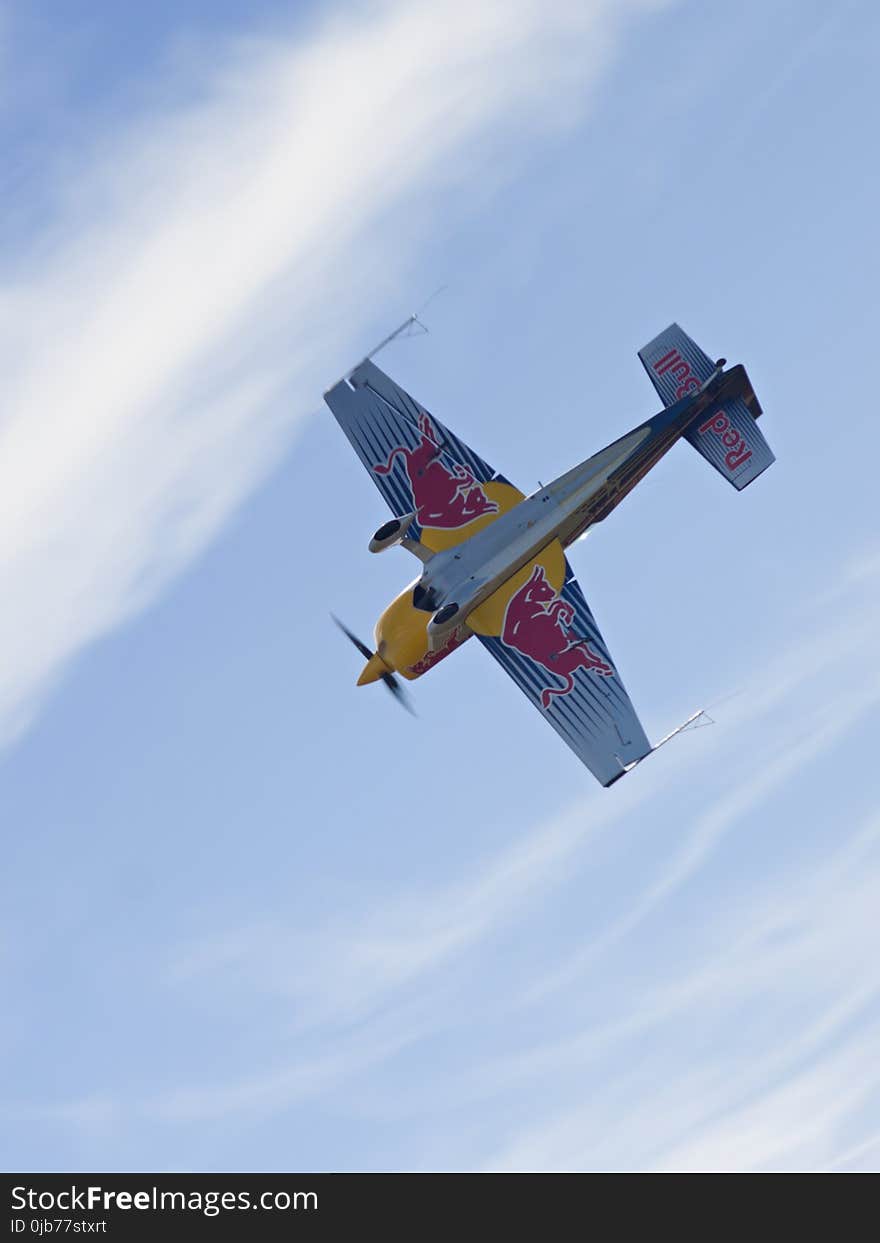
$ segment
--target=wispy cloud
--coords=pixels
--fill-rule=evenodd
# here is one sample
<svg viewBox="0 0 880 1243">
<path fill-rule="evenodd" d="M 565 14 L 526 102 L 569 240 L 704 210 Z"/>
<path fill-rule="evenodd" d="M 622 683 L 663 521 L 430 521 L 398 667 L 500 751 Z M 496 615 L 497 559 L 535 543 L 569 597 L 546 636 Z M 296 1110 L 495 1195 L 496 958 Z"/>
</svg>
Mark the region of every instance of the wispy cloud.
<svg viewBox="0 0 880 1243">
<path fill-rule="evenodd" d="M 353 921 L 337 920 L 302 931 L 280 916 L 204 937 L 177 951 L 167 977 L 172 987 L 187 987 L 210 978 L 240 981 L 241 986 L 288 999 L 308 1025 L 366 1017 L 401 989 L 467 953 L 571 878 L 573 864 L 586 856 L 601 836 L 619 828 L 678 783 L 720 772 L 723 781 L 710 805 L 669 842 L 669 857 L 629 907 L 571 955 L 542 969 L 537 982 L 522 988 L 521 1003 L 538 1004 L 551 993 L 570 988 L 618 942 L 629 936 L 701 868 L 725 834 L 844 737 L 880 701 L 880 678 L 868 660 L 875 642 L 876 602 L 871 592 L 858 610 L 840 609 L 838 618 L 823 619 L 822 628 L 795 633 L 786 651 L 773 656 L 725 712 L 721 724 L 702 738 L 699 756 L 689 749 L 689 737 L 665 751 L 612 793 L 592 792 L 477 867 L 461 883 L 383 900 L 381 906 L 352 911 Z M 763 754 L 764 734 L 757 727 L 796 711 L 793 734 Z M 799 708 L 799 699 L 816 681 L 833 677 L 840 687 L 833 699 Z M 718 768 L 717 756 L 734 748 L 747 753 L 748 776 Z M 854 580 L 856 588 L 875 587 L 867 573 Z M 757 733 L 752 754 L 747 740 Z"/>
<path fill-rule="evenodd" d="M 361 1062 L 355 1033 L 398 1021 L 406 1036 L 391 1056 L 435 1030 L 444 999 L 468 986 L 450 985 L 446 969 L 474 961 L 471 1014 L 491 1012 L 505 1024 L 529 1023 L 528 1013 L 573 1011 L 550 1039 L 508 1051 L 411 1092 L 395 1111 L 436 1109 L 453 1100 L 461 1111 L 483 1100 L 586 1077 L 590 1091 L 584 1105 L 536 1120 L 490 1162 L 494 1169 L 739 1162 L 734 1129 L 749 1124 L 738 1116 L 754 1106 L 768 1129 L 752 1152 L 753 1164 L 829 1160 L 834 1153 L 833 1131 L 862 1098 L 857 1091 L 842 1113 L 830 1109 L 813 1149 L 799 1153 L 770 1131 L 777 1109 L 787 1116 L 797 1092 L 776 1094 L 782 1083 L 799 1074 L 806 1098 L 830 1093 L 836 1080 L 819 1056 L 830 1045 L 843 1075 L 847 1027 L 876 1001 L 874 969 L 861 950 L 880 891 L 879 828 L 875 817 L 840 834 L 832 856 L 799 867 L 794 876 L 771 871 L 758 892 L 731 891 L 704 912 L 698 940 L 675 971 L 627 985 L 630 955 L 651 942 L 650 921 L 691 879 L 698 878 L 730 829 L 766 819 L 768 803 L 791 790 L 814 765 L 821 764 L 880 702 L 880 679 L 871 663 L 878 606 L 876 577 L 858 575 L 817 629 L 800 626 L 737 700 L 736 709 L 695 752 L 684 739 L 610 797 L 600 790 L 471 871 L 466 881 L 419 894 L 385 895 L 378 909 L 351 911 L 351 920 L 302 931 L 277 918 L 253 928 L 211 936 L 181 951 L 166 982 L 171 988 L 281 999 L 297 1017 L 293 1031 L 313 1030 L 351 1050 L 321 1072 L 328 1092 Z M 481 999 L 479 982 L 487 945 L 513 924 L 539 920 L 574 877 L 591 891 L 605 882 L 611 842 L 625 843 L 634 821 L 656 811 L 665 824 L 673 819 L 662 807 L 684 783 L 705 785 L 718 791 L 704 811 L 675 835 L 623 912 L 576 938 L 588 944 L 560 961 L 546 955 L 517 973 L 515 993 Z M 717 1025 L 777 994 L 774 1022 L 791 1024 L 783 1041 L 760 1048 L 746 1064 L 735 1046 L 672 1068 L 639 1049 L 661 1035 L 660 1058 L 669 1057 L 668 1032 Z M 232 1112 L 263 1107 L 265 1084 L 247 1081 L 215 1091 Z M 581 997 L 603 996 L 603 1020 L 570 1032 Z M 205 1091 L 174 1098 L 175 1116 L 197 1116 L 212 1093 Z M 815 704 L 815 685 L 833 680 L 838 692 L 832 700 Z M 622 1049 L 633 1050 L 634 1063 L 606 1068 Z M 286 1084 L 294 1069 L 280 1068 L 269 1079 Z M 740 758 L 734 771 L 717 759 L 733 752 Z M 636 848 L 631 840 L 616 852 L 622 860 Z M 867 1092 L 874 1080 L 854 1069 Z M 809 1077 L 810 1060 L 818 1058 L 815 1083 Z M 729 1115 L 729 1130 L 716 1120 Z"/>
<path fill-rule="evenodd" d="M 5 1117 L 105 1135 L 136 1119 L 172 1130 L 209 1119 L 271 1114 L 301 1100 L 331 1099 L 336 1110 L 432 1110 L 453 1120 L 452 1137 L 436 1131 L 435 1163 L 463 1163 L 461 1119 L 477 1130 L 488 1097 L 505 1097 L 505 1108 L 472 1144 L 470 1165 L 518 1167 L 845 1168 L 875 1155 L 877 992 L 871 945 L 880 883 L 877 818 L 861 815 L 823 836 L 821 854 L 792 862 L 773 846 L 775 801 L 795 800 L 797 789 L 876 708 L 877 556 L 866 552 L 807 616 L 800 617 L 715 730 L 667 749 L 610 793 L 597 791 L 495 855 L 473 862 L 465 879 L 419 892 L 370 893 L 361 908 L 315 928 L 282 911 L 244 929 L 226 928 L 177 950 L 166 974 L 141 986 L 243 1011 L 255 997 L 274 1015 L 280 1036 L 185 1081 L 6 1110 Z M 96 143 L 60 194 L 57 229 L 12 263 L 0 296 L 0 352 L 7 390 L 0 431 L 0 734 L 7 739 L 26 724 L 52 680 L 75 653 L 145 604 L 202 549 L 278 457 L 326 382 L 370 340 L 377 325 L 360 307 L 395 295 L 450 194 L 497 157 L 503 173 L 517 164 L 507 138 L 577 116 L 611 48 L 618 4 L 450 3 L 441 6 L 395 3 L 327 22 L 294 45 L 283 37 L 201 48 L 184 107 L 173 83 L 166 103 Z M 395 1073 L 414 1044 L 448 1039 L 460 1052 L 390 1100 L 358 1097 L 359 1074 Z M 708 873 L 738 827 L 744 839 L 756 825 L 767 827 L 759 867 L 711 886 Z M 664 806 L 669 836 L 646 862 L 636 858 L 636 825 Z M 693 935 L 664 956 L 654 943 L 657 914 L 674 906 L 673 930 L 693 918 Z M 508 935 L 517 965 L 502 996 L 491 948 Z M 578 886 L 575 927 L 553 936 L 553 906 Z M 597 901 L 615 867 L 628 875 L 610 912 Z M 694 781 L 702 790 L 698 810 L 680 819 L 675 798 Z M 473 1038 L 476 1024 L 495 1025 L 481 1049 Z"/>
<path fill-rule="evenodd" d="M 531 1001 L 548 1006 L 555 995 L 573 998 L 602 989 L 602 1017 L 565 1036 L 499 1059 L 459 1090 L 484 1095 L 565 1081 L 586 1083 L 581 1098 L 528 1121 L 488 1164 L 490 1168 L 788 1169 L 859 1168 L 874 1152 L 880 1084 L 875 1052 L 880 1033 L 880 993 L 873 950 L 880 886 L 880 823 L 875 812 L 855 824 L 838 810 L 826 830 L 799 801 L 798 788 L 813 771 L 835 772 L 835 754 L 845 741 L 851 749 L 869 713 L 876 719 L 880 689 L 873 653 L 879 607 L 875 556 L 860 557 L 861 574 L 842 573 L 833 611 L 820 611 L 816 633 L 802 632 L 778 658 L 778 676 L 764 676 L 765 703 L 748 693 L 739 701 L 735 780 L 682 837 L 669 862 L 653 870 L 636 901 L 584 951 L 578 951 L 530 991 Z M 696 876 L 704 893 L 677 908 L 694 922 L 694 940 L 675 935 L 674 950 L 652 965 L 651 933 L 658 907 Z M 729 828 L 745 830 L 742 850 L 755 851 L 754 827 L 766 834 L 759 867 L 754 859 L 724 887 L 707 875 L 707 862 Z M 795 826 L 811 844 L 792 858 L 773 837 L 785 838 L 778 816 L 797 815 Z M 751 766 L 745 730 L 755 732 L 755 752 L 773 744 L 770 757 Z M 731 738 L 723 729 L 708 746 L 707 764 Z M 831 683 L 838 693 L 817 698 L 816 688 Z M 768 698 L 775 703 L 761 728 L 760 715 Z"/>
<path fill-rule="evenodd" d="M 65 162 L 54 228 L 23 254 L 1 256 L 8 274 L 0 293 L 0 349 L 5 395 L 0 430 L 0 738 L 26 725 L 42 693 L 74 653 L 144 605 L 197 554 L 266 471 L 326 385 L 376 329 L 367 308 L 388 297 L 415 259 L 451 189 L 517 164 L 506 136 L 526 135 L 577 116 L 606 56 L 619 7 L 610 3 L 541 5 L 532 0 L 474 5 L 455 0 L 444 5 L 388 3 L 365 10 L 343 8 L 296 42 L 282 35 L 198 46 L 187 60 L 186 104 L 172 70 L 150 109 Z M 418 202 L 418 224 L 404 213 Z"/>
<path fill-rule="evenodd" d="M 573 857 L 588 847 L 598 834 L 638 807 L 646 796 L 633 786 L 612 802 L 576 805 L 473 869 L 464 881 L 383 901 L 378 911 L 356 911 L 356 926 L 346 919 L 300 932 L 280 918 L 202 940 L 177 955 L 167 979 L 175 987 L 184 987 L 209 978 L 235 980 L 238 985 L 287 998 L 304 1025 L 363 1020 L 407 986 L 468 953 L 564 881 Z"/>
<path fill-rule="evenodd" d="M 143 1097 L 102 1097 L 98 1117 L 88 1101 L 52 1107 L 45 1119 L 89 1136 L 97 1125 L 122 1130 L 142 1119 L 175 1130 L 221 1118 L 266 1118 L 309 1102 L 409 1126 L 415 1116 L 433 1118 L 430 1154 L 414 1149 L 404 1166 L 568 1169 L 861 1168 L 872 1161 L 879 1080 L 874 1053 L 880 1033 L 880 996 L 872 952 L 880 879 L 880 823 L 875 812 L 850 821 L 838 814 L 828 832 L 792 858 L 773 839 L 811 769 L 833 770 L 836 752 L 880 701 L 880 686 L 871 659 L 879 600 L 877 576 L 859 575 L 815 629 L 804 627 L 778 651 L 756 688 L 746 688 L 735 723 L 667 751 L 611 798 L 603 791 L 470 870 L 467 880 L 419 893 L 375 895 L 346 922 L 305 929 L 279 915 L 252 929 L 223 931 L 180 949 L 169 975 L 146 986 L 185 995 L 187 1006 L 268 1012 L 280 1038 L 261 1048 L 258 1071 L 252 1057 Z M 637 870 L 633 826 L 652 810 L 668 828 L 683 784 L 717 789 L 714 802 L 645 871 L 624 915 L 588 922 L 586 907 L 604 886 L 624 894 L 618 873 Z M 557 898 L 577 889 L 577 940 L 588 939 L 594 952 L 573 954 L 554 975 L 557 948 L 546 941 Z M 743 850 L 760 842 L 761 864 L 720 885 L 708 868 L 724 834 L 737 825 Z M 416 1048 L 439 1043 L 459 1050 L 402 1090 L 364 1087 L 396 1082 Z M 504 933 L 513 944 L 542 940 L 543 951 L 499 981 L 492 950 Z M 838 695 L 819 712 L 805 709 L 832 674 Z M 663 925 L 672 943 L 657 954 L 657 911 L 674 903 L 674 917 Z M 717 759 L 732 752 L 751 768 L 731 770 Z M 802 812 L 800 829 L 815 835 L 818 827 Z M 682 900 L 686 881 L 698 879 L 688 903 Z"/>
<path fill-rule="evenodd" d="M 802 719 L 799 737 L 748 772 L 748 778 L 725 792 L 696 821 L 672 859 L 633 906 L 589 946 L 543 978 L 539 986 L 528 994 L 533 1001 L 556 989 L 567 987 L 590 960 L 599 959 L 612 943 L 629 934 L 698 871 L 727 832 L 848 733 L 880 700 L 880 677 L 869 673 L 856 688 L 850 688 L 835 700 L 823 703 Z M 837 663 L 841 650 L 835 640 L 824 658 L 802 663 L 800 679 L 782 679 L 775 685 L 790 694 Z M 748 688 L 745 702 L 752 702 L 752 720 L 760 715 L 764 705 L 759 688 Z M 739 727 L 748 726 L 750 716 L 747 708 L 739 717 Z"/>
<path fill-rule="evenodd" d="M 492 1164 L 492 1168 L 611 1168 L 716 1169 L 817 1168 L 827 1163 L 846 1164 L 848 1150 L 858 1157 L 866 1140 L 853 1144 L 849 1126 L 859 1135 L 859 1112 L 876 1096 L 880 1076 L 873 1053 L 880 1029 L 875 1007 L 880 991 L 871 955 L 864 954 L 865 936 L 870 937 L 880 884 L 880 821 L 873 817 L 850 834 L 833 857 L 772 883 L 746 903 L 726 904 L 699 929 L 707 948 L 679 974 L 652 981 L 648 987 L 617 1000 L 609 1025 L 513 1062 L 506 1072 L 522 1087 L 535 1075 L 589 1076 L 589 1097 L 527 1129 Z M 595 1075 L 616 1043 L 626 1051 L 612 1078 Z"/>
</svg>

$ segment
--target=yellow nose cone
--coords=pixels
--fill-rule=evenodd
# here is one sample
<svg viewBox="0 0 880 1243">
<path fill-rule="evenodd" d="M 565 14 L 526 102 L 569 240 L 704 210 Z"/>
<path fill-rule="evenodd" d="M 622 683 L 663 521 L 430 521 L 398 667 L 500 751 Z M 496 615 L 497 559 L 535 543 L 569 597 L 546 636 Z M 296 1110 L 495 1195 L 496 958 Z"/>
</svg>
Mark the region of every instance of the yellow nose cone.
<svg viewBox="0 0 880 1243">
<path fill-rule="evenodd" d="M 358 679 L 357 685 L 360 686 L 377 681 L 385 674 L 391 672 L 390 668 L 381 657 L 377 653 L 372 656 L 364 667 Z"/>
<path fill-rule="evenodd" d="M 386 609 L 377 623 L 375 634 L 377 648 L 382 654 L 385 664 L 393 671 L 399 671 L 405 679 L 417 676 L 409 671 L 426 655 L 428 643 L 426 629 L 431 613 L 415 609 L 413 602 L 413 590 L 414 584 L 410 584 Z"/>
</svg>

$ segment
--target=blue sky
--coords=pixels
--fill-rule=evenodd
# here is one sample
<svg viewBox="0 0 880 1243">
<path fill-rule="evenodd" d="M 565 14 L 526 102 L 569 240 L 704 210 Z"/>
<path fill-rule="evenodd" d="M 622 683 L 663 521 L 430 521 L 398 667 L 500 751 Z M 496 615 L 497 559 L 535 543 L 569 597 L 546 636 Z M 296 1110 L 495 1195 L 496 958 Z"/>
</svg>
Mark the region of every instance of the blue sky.
<svg viewBox="0 0 880 1243">
<path fill-rule="evenodd" d="M 0 929 L 1 1164 L 7 1169 L 876 1169 L 880 1161 L 879 824 L 876 772 L 880 550 L 876 498 L 880 433 L 873 409 L 880 174 L 872 157 L 880 15 L 871 3 L 466 3 L 297 6 L 227 3 L 0 5 L 2 200 L 0 543 L 0 819 L 5 834 Z M 355 690 L 359 661 L 328 621 L 331 608 L 363 635 L 415 569 L 405 553 L 367 554 L 383 505 L 320 399 L 324 388 L 438 287 L 425 336 L 392 344 L 379 363 L 520 487 L 529 490 L 646 418 L 656 407 L 635 350 L 675 318 L 708 350 L 749 366 L 778 463 L 740 496 L 682 444 L 571 557 L 649 734 L 658 738 L 696 707 L 711 704 L 716 726 L 678 740 L 609 791 L 601 790 L 473 643 L 414 686 L 415 722 L 376 687 Z"/>
</svg>

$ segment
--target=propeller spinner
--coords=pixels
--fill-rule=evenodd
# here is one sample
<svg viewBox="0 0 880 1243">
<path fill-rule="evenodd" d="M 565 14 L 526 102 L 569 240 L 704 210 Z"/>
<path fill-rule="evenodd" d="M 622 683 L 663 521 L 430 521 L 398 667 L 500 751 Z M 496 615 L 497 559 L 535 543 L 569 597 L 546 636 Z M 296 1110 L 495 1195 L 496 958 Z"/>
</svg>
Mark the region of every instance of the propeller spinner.
<svg viewBox="0 0 880 1243">
<path fill-rule="evenodd" d="M 381 679 L 400 705 L 415 716 L 414 710 L 402 685 L 381 659 L 379 655 L 375 653 L 346 627 L 335 615 L 331 614 L 332 619 L 340 630 L 344 633 L 361 654 L 367 660 L 368 665 L 361 676 L 364 681 Z M 369 670 L 371 676 L 365 677 Z"/>
</svg>

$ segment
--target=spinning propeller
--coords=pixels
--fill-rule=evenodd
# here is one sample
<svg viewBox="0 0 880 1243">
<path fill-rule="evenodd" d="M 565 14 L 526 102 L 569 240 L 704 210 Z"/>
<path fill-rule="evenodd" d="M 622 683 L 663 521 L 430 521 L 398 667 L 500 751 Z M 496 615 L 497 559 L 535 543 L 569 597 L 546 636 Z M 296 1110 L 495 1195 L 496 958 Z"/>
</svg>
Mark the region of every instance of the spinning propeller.
<svg viewBox="0 0 880 1243">
<path fill-rule="evenodd" d="M 381 674 L 381 679 L 400 705 L 413 715 L 415 715 L 408 696 L 398 678 L 388 671 Z M 376 654 L 344 625 L 334 614 L 330 615 L 337 626 L 348 638 L 351 642 L 364 657 L 368 661 L 372 660 Z"/>
</svg>

